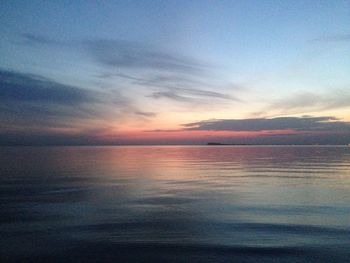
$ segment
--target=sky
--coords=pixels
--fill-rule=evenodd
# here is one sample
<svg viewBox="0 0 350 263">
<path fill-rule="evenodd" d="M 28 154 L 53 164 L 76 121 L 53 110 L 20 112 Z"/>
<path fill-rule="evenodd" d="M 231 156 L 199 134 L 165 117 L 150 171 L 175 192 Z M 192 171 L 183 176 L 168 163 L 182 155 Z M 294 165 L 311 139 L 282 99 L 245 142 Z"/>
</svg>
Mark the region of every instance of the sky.
<svg viewBox="0 0 350 263">
<path fill-rule="evenodd" d="M 350 138 L 350 1 L 247 0 L 225 1 L 38 1 L 3 0 L 0 6 L 0 145 L 96 145 L 153 144 L 204 144 L 208 142 L 243 144 L 349 144 Z"/>
</svg>

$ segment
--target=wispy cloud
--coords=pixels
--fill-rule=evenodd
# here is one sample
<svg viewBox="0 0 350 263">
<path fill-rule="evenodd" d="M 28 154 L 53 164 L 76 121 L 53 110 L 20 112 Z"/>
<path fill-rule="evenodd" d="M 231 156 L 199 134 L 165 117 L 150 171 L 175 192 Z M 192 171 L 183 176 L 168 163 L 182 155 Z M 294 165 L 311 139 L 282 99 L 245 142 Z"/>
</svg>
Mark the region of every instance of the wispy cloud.
<svg viewBox="0 0 350 263">
<path fill-rule="evenodd" d="M 136 77 L 129 75 L 121 73 L 109 75 L 105 75 L 102 77 L 109 77 L 113 76 L 129 80 L 134 84 L 135 84 L 157 90 L 151 93 L 149 97 L 157 99 L 164 98 L 185 102 L 193 102 L 200 98 L 205 98 L 229 100 L 239 102 L 242 100 L 234 96 L 227 94 L 219 92 L 204 89 L 194 88 L 199 86 L 209 88 L 213 88 L 217 87 L 209 82 L 199 81 L 192 77 L 185 77 L 181 75 L 159 75 L 147 77 Z"/>
<path fill-rule="evenodd" d="M 137 115 L 139 115 L 145 117 L 155 117 L 157 114 L 154 112 L 150 112 L 138 111 L 133 112 Z"/>
<path fill-rule="evenodd" d="M 173 88 L 172 90 L 175 92 L 182 93 L 195 96 L 206 97 L 224 99 L 229 100 L 240 101 L 239 99 L 227 94 L 216 92 L 212 91 L 195 89 L 185 88 Z"/>
<path fill-rule="evenodd" d="M 334 117 L 326 116 L 319 117 L 306 116 L 302 117 L 287 117 L 267 118 L 245 119 L 221 119 L 207 120 L 191 123 L 183 124 L 183 130 L 210 131 L 279 131 L 284 130 L 307 131 L 341 131 L 350 132 L 350 123 L 341 121 Z"/>
<path fill-rule="evenodd" d="M 164 91 L 162 92 L 153 92 L 149 97 L 156 99 L 165 98 L 181 102 L 191 102 L 194 100 L 188 97 L 182 96 L 175 92 L 169 91 Z"/>
<path fill-rule="evenodd" d="M 91 56 L 99 63 L 106 66 L 114 68 L 154 69 L 168 71 L 173 71 L 185 73 L 197 72 L 203 69 L 206 66 L 194 59 L 180 55 L 176 55 L 163 51 L 156 47 L 150 46 L 135 42 L 120 40 L 115 40 L 97 39 L 95 40 L 88 40 L 83 42 Z"/>
<path fill-rule="evenodd" d="M 236 96 L 212 90 L 224 88 L 225 84 L 219 84 L 209 76 L 208 72 L 212 67 L 196 59 L 163 51 L 157 47 L 134 42 L 121 40 L 95 39 L 67 42 L 50 39 L 43 36 L 32 34 L 22 34 L 22 37 L 28 42 L 41 45 L 65 46 L 69 46 L 76 49 L 83 49 L 98 65 L 102 66 L 105 73 L 97 75 L 100 79 L 108 79 L 114 77 L 126 80 L 135 85 L 151 90 L 149 97 L 157 99 L 164 98 L 177 101 L 201 103 L 202 98 L 217 99 L 235 101 L 241 101 Z M 134 75 L 142 69 L 142 73 L 135 76 L 129 73 L 134 71 Z"/>
<path fill-rule="evenodd" d="M 293 94 L 285 98 L 280 99 L 273 102 L 261 112 L 277 112 L 277 114 L 282 114 L 301 113 L 309 111 L 321 111 L 335 109 L 350 107 L 350 91 L 343 89 L 334 89 L 336 90 L 329 91 L 325 93 L 321 93 L 303 92 Z"/>
<path fill-rule="evenodd" d="M 119 77 L 126 78 L 135 82 L 133 83 L 143 86 L 153 87 L 166 88 L 184 88 L 203 87 L 208 88 L 212 87 L 213 88 L 218 86 L 213 84 L 212 84 L 208 77 L 202 75 L 198 76 L 197 75 L 185 76 L 182 74 L 162 74 L 152 75 L 140 78 L 133 77 L 129 75 L 123 74 L 118 74 Z M 199 77 L 202 80 L 198 80 Z"/>
<path fill-rule="evenodd" d="M 219 99 L 236 101 L 240 101 L 240 100 L 227 94 L 216 92 L 204 90 L 191 89 L 181 88 L 173 88 L 166 91 L 156 92 L 154 92 L 149 96 L 156 99 L 163 98 L 171 99 L 173 100 L 185 102 L 192 102 L 198 100 L 198 98 L 204 98 Z"/>
<path fill-rule="evenodd" d="M 179 54 L 175 54 L 165 51 L 161 48 L 156 46 L 148 45 L 139 42 L 116 39 L 94 39 L 63 41 L 49 38 L 42 35 L 28 33 L 24 33 L 19 36 L 25 40 L 26 44 L 46 45 L 66 47 L 78 49 L 82 48 L 99 64 L 113 69 L 150 69 L 163 71 L 178 72 L 184 73 L 186 74 L 197 73 L 205 69 L 209 65 L 192 58 Z"/>
</svg>

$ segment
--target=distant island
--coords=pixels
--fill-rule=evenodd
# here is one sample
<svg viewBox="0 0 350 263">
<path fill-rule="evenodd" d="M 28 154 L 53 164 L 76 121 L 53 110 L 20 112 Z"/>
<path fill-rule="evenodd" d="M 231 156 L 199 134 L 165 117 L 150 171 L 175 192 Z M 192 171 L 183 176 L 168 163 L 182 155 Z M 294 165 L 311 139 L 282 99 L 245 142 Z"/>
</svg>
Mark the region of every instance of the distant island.
<svg viewBox="0 0 350 263">
<path fill-rule="evenodd" d="M 208 142 L 207 145 L 214 145 L 212 146 L 219 145 L 250 145 L 248 144 L 228 144 L 216 142 Z"/>
</svg>

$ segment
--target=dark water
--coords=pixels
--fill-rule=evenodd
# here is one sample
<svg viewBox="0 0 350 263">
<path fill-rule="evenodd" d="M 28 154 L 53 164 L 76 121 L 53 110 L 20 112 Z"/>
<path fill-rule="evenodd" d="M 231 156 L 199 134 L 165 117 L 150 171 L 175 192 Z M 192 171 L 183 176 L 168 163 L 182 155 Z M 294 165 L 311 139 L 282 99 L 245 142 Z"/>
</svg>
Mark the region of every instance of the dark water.
<svg viewBox="0 0 350 263">
<path fill-rule="evenodd" d="M 0 148 L 0 206 L 1 210 L 0 245 L 2 262 L 12 261 L 25 262 L 253 262 L 350 262 L 350 147 L 192 147 L 16 147 Z"/>
</svg>

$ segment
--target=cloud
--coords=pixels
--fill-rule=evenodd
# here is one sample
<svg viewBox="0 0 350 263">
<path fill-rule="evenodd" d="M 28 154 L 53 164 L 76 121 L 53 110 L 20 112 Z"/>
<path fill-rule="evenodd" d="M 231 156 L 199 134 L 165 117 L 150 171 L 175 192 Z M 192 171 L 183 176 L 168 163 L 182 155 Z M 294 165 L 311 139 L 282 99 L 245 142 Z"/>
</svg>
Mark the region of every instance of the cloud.
<svg viewBox="0 0 350 263">
<path fill-rule="evenodd" d="M 323 131 L 350 132 L 350 123 L 340 121 L 334 117 L 327 116 L 317 117 L 305 116 L 303 117 L 289 117 L 267 118 L 245 119 L 221 119 L 207 120 L 184 124 L 182 130 L 195 131 L 279 131 L 284 130 L 307 131 Z"/>
<path fill-rule="evenodd" d="M 276 111 L 282 114 L 287 113 L 291 114 L 291 112 L 297 113 L 300 112 L 304 112 L 308 110 L 316 110 L 320 111 L 325 110 L 343 108 L 350 107 L 350 94 L 348 90 L 337 89 L 339 90 L 333 90 L 330 92 L 318 94 L 310 92 L 303 92 L 294 94 L 286 98 L 281 99 L 274 102 L 267 107 L 264 111 Z"/>
<path fill-rule="evenodd" d="M 162 92 L 155 92 L 148 96 L 156 99 L 165 98 L 181 102 L 189 102 L 194 101 L 191 98 L 185 97 L 178 94 L 174 92 L 169 91 L 166 91 Z"/>
<path fill-rule="evenodd" d="M 230 144 L 278 144 L 282 145 L 293 144 L 303 145 L 314 144 L 338 144 L 347 145 L 350 141 L 350 122 L 341 121 L 334 117 L 326 116 L 313 117 L 311 116 L 304 116 L 300 117 L 289 117 L 267 118 L 245 119 L 215 119 L 183 124 L 181 129 L 167 130 L 158 129 L 150 130 L 146 130 L 147 133 L 162 133 L 162 137 L 166 135 L 170 138 L 181 139 L 187 139 L 186 143 L 199 143 L 204 144 L 210 142 L 216 142 Z"/>
<path fill-rule="evenodd" d="M 181 93 L 195 96 L 206 97 L 223 99 L 230 100 L 240 101 L 240 100 L 227 94 L 216 92 L 212 91 L 195 89 L 185 88 L 173 88 L 172 91 L 179 93 Z"/>
<path fill-rule="evenodd" d="M 96 61 L 102 65 L 114 68 L 120 68 L 125 69 L 129 68 L 138 69 L 153 69 L 165 71 L 172 71 L 186 73 L 200 72 L 205 66 L 205 65 L 191 58 L 183 56 L 171 54 L 167 52 L 161 51 L 158 48 L 131 41 L 117 40 L 98 39 L 92 40 L 83 41 L 83 44 L 87 49 L 89 53 Z"/>
<path fill-rule="evenodd" d="M 143 116 L 146 117 L 155 117 L 156 115 L 156 113 L 152 112 L 137 111 L 133 112 L 137 115 Z"/>
<path fill-rule="evenodd" d="M 156 99 L 165 98 L 183 102 L 192 102 L 199 98 L 205 98 L 218 99 L 229 100 L 240 101 L 240 100 L 229 95 L 211 91 L 202 90 L 190 89 L 174 88 L 172 89 L 167 90 L 169 91 L 153 92 L 150 96 L 148 96 Z"/>
<path fill-rule="evenodd" d="M 44 130 L 50 128 L 57 128 L 78 127 L 83 122 L 87 122 L 94 119 L 101 119 L 106 118 L 112 109 L 117 114 L 132 108 L 130 101 L 115 90 L 113 94 L 90 90 L 64 84 L 36 75 L 23 73 L 12 71 L 0 70 L 0 120 L 3 127 L 19 129 L 24 129 L 32 127 L 36 130 Z"/>
<path fill-rule="evenodd" d="M 153 75 L 141 78 L 136 78 L 129 75 L 123 74 L 118 74 L 118 76 L 132 80 L 134 80 L 134 83 L 143 86 L 156 87 L 172 89 L 173 88 L 191 88 L 200 86 L 201 87 L 215 87 L 216 85 L 211 84 L 209 80 L 204 76 L 200 76 L 201 80 L 196 79 L 194 75 L 188 76 L 183 76 L 183 74 L 163 74 Z"/>
<path fill-rule="evenodd" d="M 48 45 L 58 47 L 70 47 L 77 50 L 82 48 L 99 64 L 109 68 L 126 69 L 147 69 L 186 73 L 184 74 L 199 73 L 209 66 L 193 58 L 165 51 L 158 47 L 137 42 L 117 39 L 91 39 L 79 41 L 74 40 L 66 41 L 55 40 L 39 34 L 24 33 L 19 36 L 25 40 L 25 44 L 44 45 Z"/>
<path fill-rule="evenodd" d="M 118 73 L 117 74 L 107 75 L 103 76 L 109 77 L 113 76 L 118 77 L 129 80 L 133 83 L 138 85 L 150 87 L 157 90 L 149 95 L 149 97 L 157 99 L 164 98 L 170 99 L 178 101 L 189 102 L 193 102 L 199 98 L 204 98 L 219 99 L 235 101 L 242 101 L 239 99 L 231 95 L 214 91 L 207 90 L 195 88 L 199 86 L 211 87 L 215 87 L 215 85 L 212 85 L 203 81 L 199 81 L 193 78 L 176 75 L 159 75 L 147 77 L 134 77 L 126 74 Z"/>
<path fill-rule="evenodd" d="M 210 66 L 195 59 L 162 51 L 156 47 L 130 41 L 101 39 L 93 39 L 68 43 L 68 42 L 52 40 L 42 36 L 33 34 L 21 34 L 28 41 L 36 44 L 69 46 L 79 49 L 83 48 L 92 57 L 94 61 L 103 66 L 105 73 L 97 75 L 100 79 L 106 79 L 114 77 L 122 78 L 134 84 L 154 91 L 148 97 L 157 99 L 164 98 L 171 99 L 177 101 L 204 103 L 203 98 L 218 99 L 234 101 L 240 101 L 237 97 L 227 94 L 221 92 L 211 91 L 211 89 L 217 89 L 226 85 L 216 83 L 208 73 Z M 135 77 L 126 73 L 130 71 L 136 72 L 140 69 L 142 73 Z M 146 75 L 152 72 L 153 75 Z"/>
<path fill-rule="evenodd" d="M 334 35 L 330 35 L 321 37 L 314 39 L 314 41 L 325 42 L 346 42 L 350 41 L 350 34 L 336 34 Z"/>
<path fill-rule="evenodd" d="M 68 105 L 72 105 L 87 102 L 92 102 L 96 100 L 95 96 L 86 90 L 79 88 L 62 84 L 52 81 L 40 76 L 0 70 L 0 84 L 1 88 L 0 99 L 3 102 L 26 102 L 49 103 L 54 103 Z"/>
</svg>

